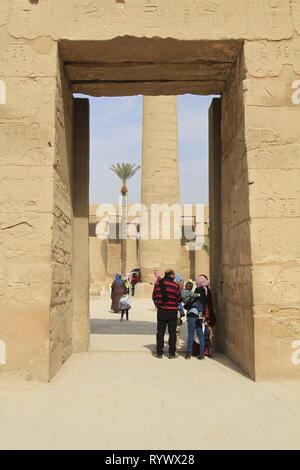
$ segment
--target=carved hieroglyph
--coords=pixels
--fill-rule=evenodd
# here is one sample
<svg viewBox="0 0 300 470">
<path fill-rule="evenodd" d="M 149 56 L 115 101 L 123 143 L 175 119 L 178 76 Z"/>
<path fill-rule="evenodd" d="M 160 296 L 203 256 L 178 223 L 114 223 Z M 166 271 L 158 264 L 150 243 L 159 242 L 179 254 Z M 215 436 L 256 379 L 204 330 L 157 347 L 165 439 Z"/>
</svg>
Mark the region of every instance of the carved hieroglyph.
<svg viewBox="0 0 300 470">
<path fill-rule="evenodd" d="M 221 117 L 222 150 L 214 154 L 214 173 L 210 181 L 220 189 L 215 245 L 220 247 L 219 262 L 214 264 L 213 287 L 218 303 L 218 328 L 224 352 L 254 378 L 275 377 L 299 378 L 300 370 L 293 347 L 300 338 L 299 287 L 299 186 L 300 110 L 298 85 L 300 81 L 300 8 L 298 0 L 123 0 L 69 0 L 59 1 L 0 0 L 0 125 L 0 337 L 7 345 L 7 362 L 2 368 L 26 371 L 30 375 L 48 381 L 72 352 L 73 318 L 73 279 L 74 257 L 84 254 L 74 246 L 73 198 L 76 193 L 76 184 L 73 179 L 73 91 L 99 96 L 117 96 L 138 94 L 174 96 L 179 93 L 222 94 Z M 152 172 L 151 166 L 146 156 L 144 171 Z M 168 197 L 161 191 L 162 198 L 168 203 Z M 143 196 L 149 195 L 149 184 Z"/>
</svg>

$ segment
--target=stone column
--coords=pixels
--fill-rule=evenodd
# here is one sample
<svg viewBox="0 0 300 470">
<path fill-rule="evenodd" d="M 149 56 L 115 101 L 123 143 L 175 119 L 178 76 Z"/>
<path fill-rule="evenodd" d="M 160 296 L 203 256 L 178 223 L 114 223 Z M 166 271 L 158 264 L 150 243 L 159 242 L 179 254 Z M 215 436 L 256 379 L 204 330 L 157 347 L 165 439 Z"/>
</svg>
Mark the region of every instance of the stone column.
<svg viewBox="0 0 300 470">
<path fill-rule="evenodd" d="M 194 253 L 194 279 L 200 274 L 204 274 L 210 278 L 210 259 L 209 254 L 203 247 L 205 242 L 207 245 L 209 235 L 208 231 L 209 211 L 209 207 L 199 205 L 196 209 L 196 225 L 195 227 L 196 237 L 195 241 L 196 249 Z"/>
<path fill-rule="evenodd" d="M 140 264 L 143 282 L 151 282 L 153 278 L 153 270 L 158 269 L 162 273 L 168 266 L 177 270 L 180 258 L 180 239 L 174 239 L 173 216 L 171 216 L 171 239 L 162 239 L 162 225 L 160 216 L 160 227 L 156 235 L 157 239 L 153 239 L 153 232 L 151 238 L 151 229 L 154 230 L 154 224 L 151 225 L 151 205 L 156 204 L 179 205 L 180 200 L 179 191 L 178 139 L 177 107 L 176 96 L 148 96 L 144 97 L 143 120 L 142 178 L 141 199 L 142 205 L 148 212 L 148 219 L 142 212 L 141 221 Z M 148 239 L 144 238 L 148 222 Z"/>
</svg>

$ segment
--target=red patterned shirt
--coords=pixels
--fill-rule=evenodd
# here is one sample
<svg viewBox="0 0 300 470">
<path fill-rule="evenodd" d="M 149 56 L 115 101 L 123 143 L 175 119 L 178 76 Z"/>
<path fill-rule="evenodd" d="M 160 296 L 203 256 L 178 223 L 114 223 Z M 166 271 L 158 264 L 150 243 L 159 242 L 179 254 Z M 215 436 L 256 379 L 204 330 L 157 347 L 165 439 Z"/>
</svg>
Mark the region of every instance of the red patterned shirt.
<svg viewBox="0 0 300 470">
<path fill-rule="evenodd" d="M 154 302 L 158 308 L 169 310 L 178 310 L 178 305 L 182 300 L 180 287 L 171 277 L 165 277 L 157 281 L 154 288 L 152 297 Z M 161 286 L 161 282 L 163 282 L 165 287 L 165 292 L 166 296 L 164 296 L 162 290 Z"/>
</svg>

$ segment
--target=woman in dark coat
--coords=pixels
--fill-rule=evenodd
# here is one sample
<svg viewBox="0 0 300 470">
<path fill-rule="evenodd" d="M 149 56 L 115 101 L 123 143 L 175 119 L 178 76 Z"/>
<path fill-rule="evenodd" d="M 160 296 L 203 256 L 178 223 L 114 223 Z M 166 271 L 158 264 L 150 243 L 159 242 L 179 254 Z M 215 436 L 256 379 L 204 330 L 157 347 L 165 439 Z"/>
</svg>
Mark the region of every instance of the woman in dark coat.
<svg viewBox="0 0 300 470">
<path fill-rule="evenodd" d="M 111 310 L 115 312 L 116 313 L 120 312 L 119 302 L 121 297 L 125 294 L 128 293 L 128 289 L 126 287 L 125 283 L 122 279 L 122 278 L 121 274 L 116 274 L 115 279 L 111 287 L 111 300 L 112 298 Z"/>
<path fill-rule="evenodd" d="M 210 337 L 211 329 L 216 323 L 216 319 L 213 307 L 212 295 L 210 289 L 209 285 L 209 281 L 206 275 L 202 274 L 196 277 L 196 282 L 197 288 L 201 288 L 205 290 L 207 301 L 204 312 L 206 327 L 204 332 L 205 340 L 205 353 L 204 351 L 205 356 L 211 356 L 210 349 L 211 344 L 210 341 Z M 195 340 L 193 346 L 193 355 L 199 355 L 199 345 Z"/>
</svg>

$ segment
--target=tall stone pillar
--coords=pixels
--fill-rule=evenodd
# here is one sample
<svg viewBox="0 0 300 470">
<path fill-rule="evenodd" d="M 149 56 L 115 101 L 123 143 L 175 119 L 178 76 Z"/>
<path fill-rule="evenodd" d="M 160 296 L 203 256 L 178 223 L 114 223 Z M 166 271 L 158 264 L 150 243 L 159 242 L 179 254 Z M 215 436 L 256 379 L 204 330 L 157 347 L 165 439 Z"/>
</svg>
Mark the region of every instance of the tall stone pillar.
<svg viewBox="0 0 300 470">
<path fill-rule="evenodd" d="M 168 267 L 178 269 L 180 258 L 180 241 L 179 234 L 175 235 L 173 221 L 176 214 L 180 223 L 179 204 L 180 200 L 179 191 L 178 139 L 177 107 L 176 96 L 144 96 L 143 119 L 142 177 L 141 200 L 143 209 L 141 215 L 140 264 L 143 282 L 151 282 L 153 278 L 153 270 L 157 269 L 162 273 Z M 170 209 L 170 238 L 166 239 L 163 233 L 162 216 L 158 214 L 159 228 L 157 228 L 154 220 L 162 204 L 168 205 Z M 166 211 L 165 223 L 168 216 L 168 211 Z"/>
</svg>

